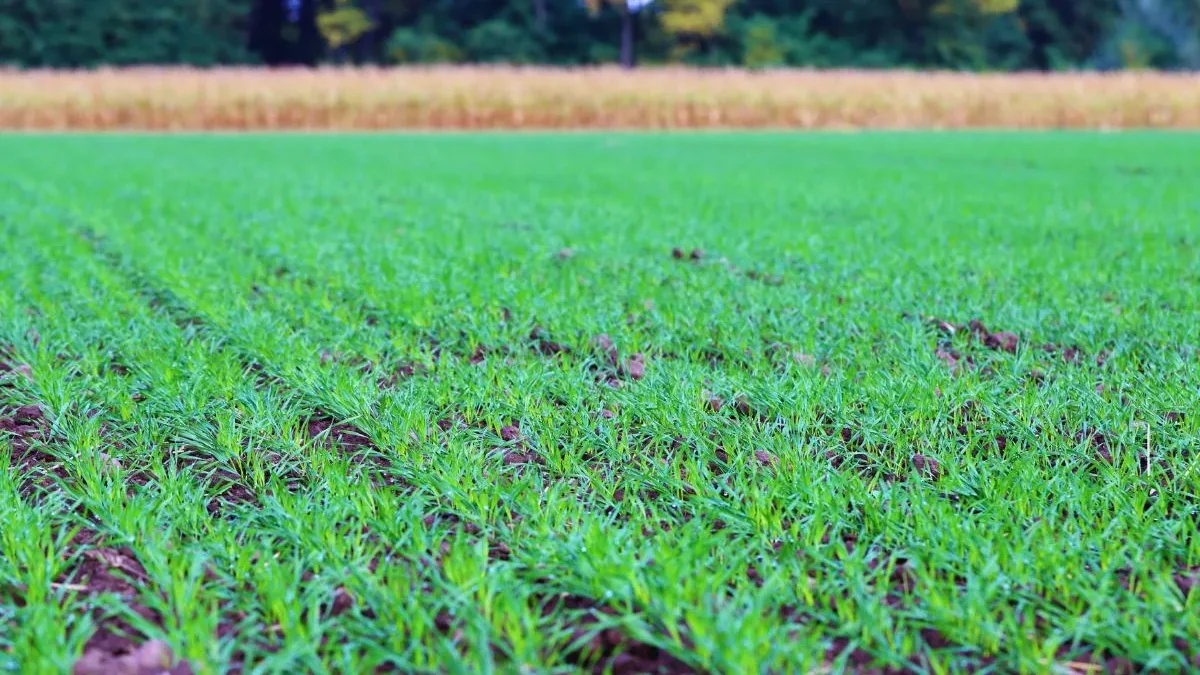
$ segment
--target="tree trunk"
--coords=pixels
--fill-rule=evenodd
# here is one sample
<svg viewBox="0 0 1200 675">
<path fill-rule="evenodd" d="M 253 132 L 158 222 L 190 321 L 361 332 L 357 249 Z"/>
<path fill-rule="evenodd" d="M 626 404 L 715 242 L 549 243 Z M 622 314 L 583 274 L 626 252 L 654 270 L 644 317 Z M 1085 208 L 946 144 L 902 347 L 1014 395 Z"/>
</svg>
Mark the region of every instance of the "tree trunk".
<svg viewBox="0 0 1200 675">
<path fill-rule="evenodd" d="M 379 23 L 380 15 L 379 0 L 368 0 L 366 4 L 366 12 L 371 23 L 371 27 L 363 36 L 363 53 L 365 53 L 365 61 L 369 63 L 376 63 L 380 61 L 381 54 L 377 51 L 375 38 L 379 31 Z"/>
<path fill-rule="evenodd" d="M 635 64 L 634 39 L 634 16 L 626 4 L 622 9 L 621 13 L 622 19 L 621 48 L 621 63 L 623 68 L 628 69 L 632 69 Z"/>
</svg>

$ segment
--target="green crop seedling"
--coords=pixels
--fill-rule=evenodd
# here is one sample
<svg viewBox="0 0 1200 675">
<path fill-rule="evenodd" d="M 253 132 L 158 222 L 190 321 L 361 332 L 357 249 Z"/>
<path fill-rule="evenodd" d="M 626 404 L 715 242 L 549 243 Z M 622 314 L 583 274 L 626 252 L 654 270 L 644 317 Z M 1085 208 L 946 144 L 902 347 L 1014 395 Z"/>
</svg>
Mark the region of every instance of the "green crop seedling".
<svg viewBox="0 0 1200 675">
<path fill-rule="evenodd" d="M 862 134 L 834 135 L 6 136 L 0 151 L 0 671 L 28 673 L 961 673 L 1182 672 L 1200 667 L 1200 330 L 1200 136 L 1143 134 Z"/>
</svg>

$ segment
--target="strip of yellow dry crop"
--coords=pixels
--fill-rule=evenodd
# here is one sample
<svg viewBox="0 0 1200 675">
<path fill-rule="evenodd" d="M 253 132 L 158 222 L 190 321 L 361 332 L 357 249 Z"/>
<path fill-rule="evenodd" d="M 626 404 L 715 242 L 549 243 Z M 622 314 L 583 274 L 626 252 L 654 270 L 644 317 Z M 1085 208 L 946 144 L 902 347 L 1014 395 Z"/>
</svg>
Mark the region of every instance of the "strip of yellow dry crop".
<svg viewBox="0 0 1200 675">
<path fill-rule="evenodd" d="M 661 128 L 1200 128 L 1200 76 L 1156 73 L 978 75 L 942 73 L 834 71 L 705 71 L 676 68 L 625 71 L 609 68 L 585 69 L 441 67 L 437 68 L 288 70 L 238 69 L 143 69 L 78 72 L 0 72 L 0 128 L 11 130 L 297 130 Z"/>
</svg>

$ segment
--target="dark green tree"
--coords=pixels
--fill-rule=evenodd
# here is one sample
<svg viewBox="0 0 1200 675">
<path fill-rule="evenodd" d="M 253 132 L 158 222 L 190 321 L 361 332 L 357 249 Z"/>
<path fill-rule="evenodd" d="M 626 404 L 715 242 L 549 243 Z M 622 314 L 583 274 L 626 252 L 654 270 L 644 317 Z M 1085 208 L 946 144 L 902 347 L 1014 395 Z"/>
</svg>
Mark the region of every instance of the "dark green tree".
<svg viewBox="0 0 1200 675">
<path fill-rule="evenodd" d="M 317 27 L 318 6 L 316 0 L 253 0 L 253 10 L 249 38 L 249 48 L 266 64 L 272 66 L 287 66 L 292 65 L 315 66 L 324 53 L 325 43 Z"/>
<path fill-rule="evenodd" d="M 261 62 L 271 65 L 315 65 L 328 61 L 367 63 L 486 62 L 573 65 L 618 62 L 631 67 L 635 62 L 722 65 L 884 68 L 888 67 L 1023 70 L 1137 67 L 1200 68 L 1200 0 L 652 0 L 364 0 L 0 0 L 0 64 L 34 67 L 87 67 L 101 65 L 163 64 L 212 65 Z"/>
</svg>

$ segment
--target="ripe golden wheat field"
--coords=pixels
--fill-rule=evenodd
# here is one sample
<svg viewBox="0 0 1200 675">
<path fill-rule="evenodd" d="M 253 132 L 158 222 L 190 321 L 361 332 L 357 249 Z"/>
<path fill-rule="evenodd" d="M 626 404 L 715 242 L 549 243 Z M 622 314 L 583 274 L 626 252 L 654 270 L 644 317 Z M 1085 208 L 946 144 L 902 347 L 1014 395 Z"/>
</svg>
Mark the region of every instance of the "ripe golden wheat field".
<svg viewBox="0 0 1200 675">
<path fill-rule="evenodd" d="M 247 69 L 196 70 L 169 68 L 67 72 L 0 72 L 0 130 L 248 130 L 800 128 L 807 129 L 1001 128 L 1034 129 L 1200 128 L 1200 76 L 1156 73 L 982 75 L 943 73 L 784 70 L 761 72 L 651 67 L 628 73 L 614 68 L 570 69 L 495 67 L 437 67 L 429 68 L 282 70 Z"/>
</svg>

